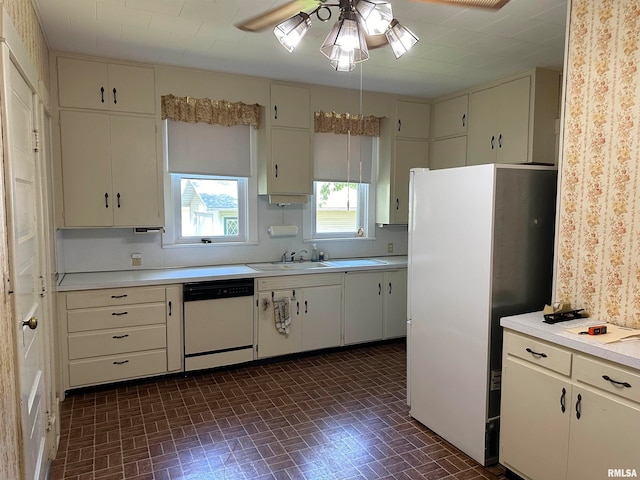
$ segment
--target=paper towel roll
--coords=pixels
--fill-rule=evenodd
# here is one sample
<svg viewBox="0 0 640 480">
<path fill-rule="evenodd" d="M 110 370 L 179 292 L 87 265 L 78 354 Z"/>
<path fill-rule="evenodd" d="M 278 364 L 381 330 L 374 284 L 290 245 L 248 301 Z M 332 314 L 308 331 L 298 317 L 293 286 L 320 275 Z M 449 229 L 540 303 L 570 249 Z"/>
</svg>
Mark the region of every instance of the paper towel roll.
<svg viewBox="0 0 640 480">
<path fill-rule="evenodd" d="M 278 226 L 272 226 L 268 227 L 268 232 L 271 237 L 296 236 L 298 232 L 298 227 L 295 225 L 282 225 Z"/>
</svg>

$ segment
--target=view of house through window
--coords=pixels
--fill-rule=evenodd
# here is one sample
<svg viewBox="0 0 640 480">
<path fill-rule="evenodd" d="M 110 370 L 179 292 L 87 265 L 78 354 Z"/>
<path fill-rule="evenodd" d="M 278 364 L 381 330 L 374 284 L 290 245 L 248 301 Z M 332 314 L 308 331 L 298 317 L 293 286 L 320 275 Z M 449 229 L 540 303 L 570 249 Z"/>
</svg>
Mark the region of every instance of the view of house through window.
<svg viewBox="0 0 640 480">
<path fill-rule="evenodd" d="M 180 195 L 181 237 L 236 237 L 240 235 L 239 220 L 239 196 L 240 188 L 238 179 L 230 178 L 199 178 L 180 175 Z"/>
<path fill-rule="evenodd" d="M 363 224 L 363 200 L 366 196 L 367 184 L 339 182 L 315 181 L 315 233 L 319 235 L 326 234 L 341 234 L 356 235 L 359 229 Z"/>
</svg>

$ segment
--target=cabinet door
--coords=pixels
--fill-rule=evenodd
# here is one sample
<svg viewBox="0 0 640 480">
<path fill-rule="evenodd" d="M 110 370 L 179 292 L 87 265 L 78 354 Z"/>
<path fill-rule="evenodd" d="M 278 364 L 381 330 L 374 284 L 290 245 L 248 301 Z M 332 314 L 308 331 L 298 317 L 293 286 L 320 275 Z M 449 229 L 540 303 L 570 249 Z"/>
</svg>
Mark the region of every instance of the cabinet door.
<svg viewBox="0 0 640 480">
<path fill-rule="evenodd" d="M 607 478 L 609 469 L 638 469 L 640 438 L 640 405 L 622 400 L 612 396 L 605 396 L 582 388 L 574 387 L 573 401 L 570 406 L 571 422 L 567 479 L 572 480 L 580 480 L 590 478 Z M 576 411 L 580 411 L 580 418 L 577 417 Z"/>
<path fill-rule="evenodd" d="M 547 374 L 522 364 L 508 356 L 503 366 L 501 407 L 500 462 L 517 473 L 524 474 L 533 479 L 565 479 L 567 468 L 566 460 L 568 448 L 571 408 L 571 383 L 551 374 Z"/>
<path fill-rule="evenodd" d="M 383 272 L 362 272 L 360 273 L 346 273 L 345 278 L 344 292 L 345 296 L 344 321 L 344 344 L 351 344 L 379 340 L 383 338 Z"/>
<path fill-rule="evenodd" d="M 108 68 L 106 63 L 60 57 L 57 62 L 58 68 L 58 90 L 60 107 L 70 107 L 109 110 L 108 75 Z"/>
<path fill-rule="evenodd" d="M 384 338 L 389 338 L 406 336 L 407 330 L 407 270 L 401 270 L 384 272 L 384 287 L 385 291 L 384 302 Z"/>
<path fill-rule="evenodd" d="M 409 177 L 410 169 L 416 167 L 428 167 L 428 142 L 407 140 L 396 140 L 395 145 L 395 157 L 393 183 L 393 192 L 391 209 L 394 214 L 390 216 L 395 224 L 408 224 L 409 183 Z"/>
<path fill-rule="evenodd" d="M 308 89 L 299 87 L 273 84 L 271 87 L 271 125 L 306 129 L 310 129 L 310 98 Z"/>
<path fill-rule="evenodd" d="M 340 346 L 342 318 L 342 285 L 337 285 L 304 288 L 302 307 L 304 313 L 302 347 L 304 351 Z"/>
<path fill-rule="evenodd" d="M 434 106 L 433 124 L 434 138 L 465 134 L 467 132 L 468 116 L 468 95 L 461 96 L 437 103 Z"/>
<path fill-rule="evenodd" d="M 108 67 L 109 88 L 108 97 L 110 110 L 117 111 L 135 113 L 151 114 L 155 113 L 155 97 L 154 72 L 151 68 L 109 64 Z"/>
<path fill-rule="evenodd" d="M 258 349 L 257 354 L 258 358 L 264 358 L 298 352 L 302 350 L 302 321 L 301 310 L 302 294 L 300 290 L 284 290 L 279 291 L 260 293 L 258 297 L 258 323 L 257 327 Z M 289 334 L 281 333 L 275 328 L 274 305 L 273 299 L 278 299 L 280 298 L 289 298 L 289 312 L 291 319 L 290 330 Z"/>
<path fill-rule="evenodd" d="M 429 160 L 429 169 L 436 169 L 458 167 L 466 165 L 467 149 L 467 136 L 461 136 L 444 139 L 434 141 L 432 155 Z"/>
<path fill-rule="evenodd" d="M 113 187 L 113 196 L 114 226 L 160 226 L 160 217 L 156 147 L 155 124 L 154 118 L 114 115 L 110 116 Z"/>
<path fill-rule="evenodd" d="M 468 151 L 467 164 L 472 165 L 492 163 L 496 162 L 497 142 L 497 133 L 498 105 L 497 100 L 498 96 L 497 91 L 498 87 L 491 88 L 472 93 L 470 99 L 470 106 L 469 111 L 470 120 L 468 130 Z"/>
<path fill-rule="evenodd" d="M 60 111 L 60 117 L 64 218 L 65 227 L 94 227 L 111 226 L 113 222 L 113 211 L 114 199 L 111 193 L 111 175 L 109 115 L 105 113 Z"/>
<path fill-rule="evenodd" d="M 302 130 L 271 128 L 271 171 L 269 175 L 270 183 L 269 194 L 312 195 L 312 183 L 313 167 L 311 158 L 310 131 Z"/>
<path fill-rule="evenodd" d="M 396 137 L 422 139 L 429 139 L 430 111 L 430 105 L 421 103 L 400 101 L 396 102 L 396 114 L 397 118 L 396 133 Z"/>
<path fill-rule="evenodd" d="M 500 85 L 497 90 L 498 118 L 496 134 L 497 134 L 497 154 L 496 163 L 526 163 L 528 159 L 529 120 L 530 104 L 530 91 L 531 77 L 525 77 Z"/>
</svg>

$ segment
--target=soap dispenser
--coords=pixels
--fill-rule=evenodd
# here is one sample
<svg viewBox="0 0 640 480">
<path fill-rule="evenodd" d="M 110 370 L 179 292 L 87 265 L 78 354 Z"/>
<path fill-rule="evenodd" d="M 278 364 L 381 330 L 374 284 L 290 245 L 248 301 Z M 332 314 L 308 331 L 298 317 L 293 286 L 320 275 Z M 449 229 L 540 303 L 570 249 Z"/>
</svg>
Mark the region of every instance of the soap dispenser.
<svg viewBox="0 0 640 480">
<path fill-rule="evenodd" d="M 313 244 L 312 252 L 311 257 L 311 261 L 313 262 L 317 262 L 319 259 L 319 255 L 318 251 L 317 246 L 316 244 Z"/>
</svg>

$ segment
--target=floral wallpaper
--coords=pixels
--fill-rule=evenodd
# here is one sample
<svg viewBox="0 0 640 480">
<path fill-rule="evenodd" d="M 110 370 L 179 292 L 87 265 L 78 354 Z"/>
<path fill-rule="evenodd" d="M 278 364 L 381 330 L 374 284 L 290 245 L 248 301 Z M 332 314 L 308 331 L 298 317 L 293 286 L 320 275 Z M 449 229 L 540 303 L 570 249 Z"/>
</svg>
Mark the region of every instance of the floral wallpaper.
<svg viewBox="0 0 640 480">
<path fill-rule="evenodd" d="M 570 302 L 576 308 L 585 308 L 591 317 L 628 327 L 640 328 L 640 71 L 640 2 L 636 0 L 572 0 L 567 71 L 567 91 L 565 109 L 563 158 L 562 162 L 555 299 Z"/>
<path fill-rule="evenodd" d="M 20 464 L 21 439 L 19 433 L 19 420 L 15 376 L 13 314 L 6 290 L 7 286 L 3 280 L 0 284 L 0 479 L 21 479 Z M 0 4 L 8 14 L 21 37 L 32 60 L 38 69 L 40 78 L 47 89 L 49 89 L 49 77 L 48 48 L 31 2 L 27 0 L 0 0 Z M 2 165 L 3 159 L 0 155 L 0 268 L 4 278 L 8 278 L 8 260 L 6 222 L 6 212 L 3 171 Z M 1 143 L 2 137 L 0 134 L 0 152 L 2 152 Z"/>
</svg>

